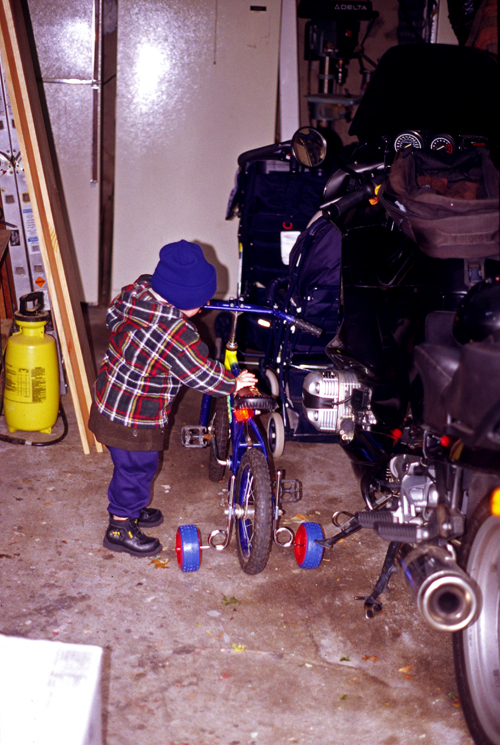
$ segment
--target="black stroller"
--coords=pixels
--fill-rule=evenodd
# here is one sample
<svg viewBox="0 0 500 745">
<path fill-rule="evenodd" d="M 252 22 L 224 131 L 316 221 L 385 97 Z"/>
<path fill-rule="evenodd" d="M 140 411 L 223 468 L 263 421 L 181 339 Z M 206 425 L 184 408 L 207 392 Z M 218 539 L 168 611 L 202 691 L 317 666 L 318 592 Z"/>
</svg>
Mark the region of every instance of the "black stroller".
<svg viewBox="0 0 500 745">
<path fill-rule="evenodd" d="M 300 164 L 293 151 L 291 141 L 246 152 L 239 156 L 236 183 L 230 198 L 226 219 L 239 215 L 239 267 L 238 296 L 250 303 L 273 306 L 298 315 L 325 330 L 324 336 L 319 339 L 275 319 L 270 328 L 262 328 L 253 316 L 243 317 L 239 329 L 238 343 L 247 360 L 254 360 L 271 393 L 276 397 L 279 407 L 269 418 L 267 423 L 269 447 L 275 458 L 282 454 L 286 439 L 336 442 L 336 436 L 319 433 L 302 414 L 302 382 L 309 371 L 329 365 L 324 349 L 336 332 L 339 300 L 340 254 L 340 234 L 332 224 L 321 217 L 317 211 L 326 182 L 333 168 L 324 161 L 325 141 L 320 137 L 317 142 L 321 165 L 308 167 Z M 229 319 L 221 313 L 216 322 L 216 334 L 224 341 L 229 329 Z M 300 146 L 301 138 L 318 137 L 318 133 L 306 127 L 294 139 L 294 147 Z"/>
<path fill-rule="evenodd" d="M 289 274 L 289 255 L 295 241 L 318 209 L 319 202 L 326 182 L 332 170 L 324 162 L 320 167 L 308 168 L 300 164 L 292 152 L 291 140 L 245 152 L 239 156 L 235 186 L 230 197 L 225 219 L 230 219 L 236 214 L 239 218 L 238 234 L 239 248 L 239 263 L 238 296 L 244 296 L 248 301 L 261 305 L 265 302 L 267 288 L 274 279 L 287 279 Z"/>
<path fill-rule="evenodd" d="M 335 442 L 338 436 L 318 432 L 302 413 L 302 383 L 308 372 L 330 366 L 324 347 L 335 335 L 338 320 L 340 272 L 340 232 L 317 212 L 326 181 L 332 170 L 331 166 L 305 167 L 295 158 L 291 141 L 243 153 L 238 160 L 239 169 L 228 209 L 227 220 L 238 210 L 239 219 L 239 275 L 238 295 L 251 303 L 268 305 L 295 314 L 325 330 L 321 340 L 275 319 L 270 328 L 263 329 L 253 317 L 242 319 L 238 342 L 247 359 L 256 356 L 262 377 L 280 405 L 269 417 L 267 424 L 269 447 L 275 458 L 282 454 L 286 439 Z M 304 127 L 294 138 L 294 148 L 299 147 L 303 138 L 317 138 L 318 160 L 323 161 L 326 142 L 313 130 Z M 216 334 L 224 339 L 227 333 L 224 325 L 229 322 L 222 313 L 216 321 Z"/>
</svg>

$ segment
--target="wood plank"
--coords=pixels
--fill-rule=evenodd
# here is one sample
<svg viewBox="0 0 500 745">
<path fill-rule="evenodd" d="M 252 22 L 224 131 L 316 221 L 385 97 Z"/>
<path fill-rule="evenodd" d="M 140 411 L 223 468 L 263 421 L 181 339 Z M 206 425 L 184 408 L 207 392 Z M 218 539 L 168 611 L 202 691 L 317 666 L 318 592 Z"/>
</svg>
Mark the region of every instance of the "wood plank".
<svg viewBox="0 0 500 745">
<path fill-rule="evenodd" d="M 10 237 L 12 231 L 0 228 L 0 319 L 11 319 L 13 316 L 13 298 L 12 294 L 13 282 L 12 273 L 8 251 Z"/>
<path fill-rule="evenodd" d="M 11 234 L 11 231 L 2 228 L 0 231 L 0 264 L 4 257 L 4 255 L 7 251 Z"/>
<path fill-rule="evenodd" d="M 90 382 L 94 379 L 95 373 L 80 302 L 80 293 L 64 206 L 61 198 L 55 163 L 38 89 L 30 44 L 30 31 L 26 7 L 22 0 L 0 0 L 0 49 L 26 176 L 47 279 L 55 323 L 60 341 L 68 383 L 72 397 L 80 436 L 84 452 L 89 454 L 94 444 L 100 453 L 103 449 L 87 426 L 91 402 Z"/>
</svg>

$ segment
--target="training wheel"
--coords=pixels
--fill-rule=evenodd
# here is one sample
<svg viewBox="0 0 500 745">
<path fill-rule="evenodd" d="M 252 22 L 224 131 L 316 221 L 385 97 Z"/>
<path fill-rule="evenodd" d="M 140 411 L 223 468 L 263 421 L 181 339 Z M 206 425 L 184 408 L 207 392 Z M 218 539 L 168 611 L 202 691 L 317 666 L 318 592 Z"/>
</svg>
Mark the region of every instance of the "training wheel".
<svg viewBox="0 0 500 745">
<path fill-rule="evenodd" d="M 195 525 L 188 524 L 179 526 L 177 530 L 175 547 L 177 559 L 179 566 L 183 572 L 191 572 L 196 571 L 200 568 L 201 558 L 201 547 L 199 533 Z"/>
<path fill-rule="evenodd" d="M 316 540 L 324 540 L 324 535 L 323 528 L 319 523 L 305 522 L 300 525 L 296 533 L 294 545 L 294 552 L 295 558 L 299 566 L 306 569 L 314 569 L 318 567 L 322 560 L 324 552 L 324 548 L 316 543 Z"/>
</svg>

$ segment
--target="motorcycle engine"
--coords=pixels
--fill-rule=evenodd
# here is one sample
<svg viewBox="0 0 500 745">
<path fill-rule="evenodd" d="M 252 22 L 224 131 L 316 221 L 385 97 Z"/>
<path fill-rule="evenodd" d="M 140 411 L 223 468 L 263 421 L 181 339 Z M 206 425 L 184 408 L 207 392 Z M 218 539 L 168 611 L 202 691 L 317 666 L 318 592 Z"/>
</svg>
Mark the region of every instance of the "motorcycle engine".
<svg viewBox="0 0 500 745">
<path fill-rule="evenodd" d="M 390 464 L 391 473 L 400 482 L 400 495 L 398 509 L 392 513 L 394 519 L 402 523 L 415 521 L 429 510 L 438 507 L 438 492 L 436 486 L 436 474 L 433 466 L 425 466 L 420 459 L 404 455 L 397 455 L 391 459 Z"/>
<path fill-rule="evenodd" d="M 303 411 L 310 423 L 319 431 L 339 434 L 343 440 L 352 440 L 354 433 L 355 423 L 375 423 L 375 419 L 368 407 L 369 392 L 360 382 L 355 372 L 351 370 L 331 370 L 327 371 L 315 371 L 308 374 L 303 382 L 302 397 Z M 360 391 L 359 401 L 363 401 L 363 413 L 359 406 L 353 407 L 353 391 Z"/>
</svg>

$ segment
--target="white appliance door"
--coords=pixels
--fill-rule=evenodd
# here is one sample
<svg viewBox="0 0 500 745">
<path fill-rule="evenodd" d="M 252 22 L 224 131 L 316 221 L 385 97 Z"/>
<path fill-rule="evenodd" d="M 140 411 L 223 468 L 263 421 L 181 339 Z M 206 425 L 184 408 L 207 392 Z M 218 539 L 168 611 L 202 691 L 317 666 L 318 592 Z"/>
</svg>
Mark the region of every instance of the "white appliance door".
<svg viewBox="0 0 500 745">
<path fill-rule="evenodd" d="M 115 210 L 112 285 L 113 296 L 140 275 L 154 271 L 160 247 L 181 238 L 200 243 L 218 272 L 218 295 L 235 294 L 238 268 L 237 220 L 225 221 L 225 213 L 237 166 L 237 157 L 243 151 L 274 142 L 276 114 L 281 0 L 271 0 L 255 6 L 246 0 L 120 0 L 118 7 L 118 46 Z"/>
</svg>

